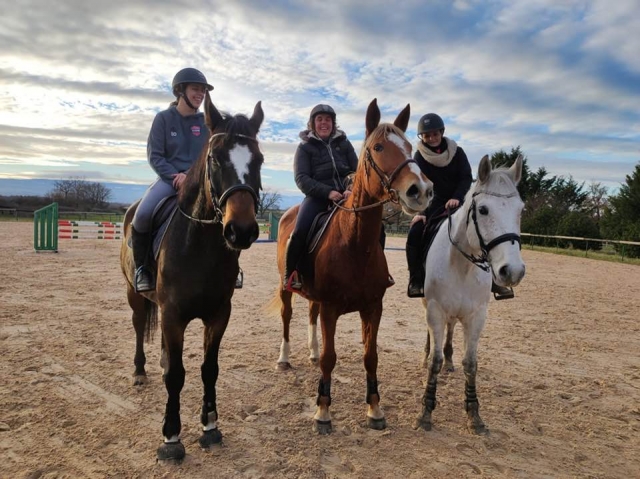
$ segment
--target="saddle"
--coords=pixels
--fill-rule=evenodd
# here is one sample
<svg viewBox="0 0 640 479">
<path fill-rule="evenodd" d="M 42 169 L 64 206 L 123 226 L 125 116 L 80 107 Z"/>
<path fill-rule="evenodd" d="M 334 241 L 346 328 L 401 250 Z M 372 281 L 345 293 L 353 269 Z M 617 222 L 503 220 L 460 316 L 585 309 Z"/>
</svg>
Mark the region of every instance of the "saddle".
<svg viewBox="0 0 640 479">
<path fill-rule="evenodd" d="M 311 254 L 314 251 L 325 232 L 327 227 L 338 208 L 334 205 L 329 209 L 318 214 L 315 218 L 308 233 L 306 241 L 306 250 L 307 254 Z"/>
<path fill-rule="evenodd" d="M 459 207 L 450 211 L 448 216 L 446 209 L 440 209 L 433 213 L 428 219 L 423 231 L 421 247 L 422 245 L 422 264 L 426 261 L 427 254 L 440 227 L 447 219 L 449 215 L 452 215 Z"/>
<path fill-rule="evenodd" d="M 152 214 L 151 241 L 151 254 L 149 259 L 151 264 L 147 265 L 151 268 L 155 270 L 155 262 L 159 253 L 160 247 L 164 238 L 167 229 L 177 211 L 177 195 L 171 195 L 161 200 L 156 206 Z M 131 236 L 127 243 L 130 249 L 132 247 Z"/>
</svg>

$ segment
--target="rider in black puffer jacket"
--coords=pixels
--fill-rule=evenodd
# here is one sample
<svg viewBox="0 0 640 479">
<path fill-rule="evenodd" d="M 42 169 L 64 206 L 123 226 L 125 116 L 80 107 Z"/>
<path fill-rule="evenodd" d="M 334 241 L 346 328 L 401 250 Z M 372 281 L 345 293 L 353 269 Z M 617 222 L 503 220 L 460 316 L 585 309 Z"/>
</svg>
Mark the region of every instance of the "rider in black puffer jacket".
<svg viewBox="0 0 640 479">
<path fill-rule="evenodd" d="M 320 104 L 312 109 L 306 129 L 299 134 L 301 141 L 294 157 L 294 171 L 296 184 L 305 195 L 304 199 L 300 207 L 295 227 L 287 247 L 284 283 L 294 290 L 300 290 L 302 285 L 296 272 L 297 264 L 302 255 L 307 235 L 316 215 L 327 208 L 332 201 L 339 202 L 351 193 L 347 190 L 347 176 L 357 170 L 358 158 L 352 145 L 344 132 L 336 128 L 336 114 L 331 106 Z"/>
</svg>

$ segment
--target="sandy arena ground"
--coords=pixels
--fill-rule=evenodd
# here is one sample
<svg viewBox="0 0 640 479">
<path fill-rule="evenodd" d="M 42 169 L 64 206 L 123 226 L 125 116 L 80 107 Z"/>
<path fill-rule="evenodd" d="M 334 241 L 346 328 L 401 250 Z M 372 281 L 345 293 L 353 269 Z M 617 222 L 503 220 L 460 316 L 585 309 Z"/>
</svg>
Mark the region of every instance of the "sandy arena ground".
<svg viewBox="0 0 640 479">
<path fill-rule="evenodd" d="M 359 318 L 353 314 L 340 318 L 337 340 L 338 361 L 333 378 L 333 435 L 319 437 L 311 431 L 319 370 L 308 362 L 306 302 L 297 299 L 292 324 L 292 372 L 275 371 L 281 337 L 279 318 L 266 316 L 260 308 L 271 299 L 277 280 L 274 243 L 257 243 L 241 257 L 246 286 L 234 294 L 232 318 L 222 344 L 218 399 L 223 446 L 204 452 L 197 445 L 202 388 L 200 378 L 202 327 L 198 320 L 189 326 L 185 348 L 186 383 L 182 395 L 182 439 L 188 454 L 182 465 L 156 464 L 155 450 L 161 443 L 161 423 L 166 397 L 159 364 L 159 336 L 146 348 L 150 383 L 144 387 L 132 387 L 134 336 L 119 266 L 117 241 L 61 241 L 59 254 L 33 252 L 31 223 L 1 223 L 0 237 L 0 478 L 168 477 L 175 478 L 247 477 L 256 478 L 456 478 L 460 477 L 581 478 L 640 478 L 640 267 L 526 251 L 527 274 L 514 300 L 489 303 L 489 320 L 480 344 L 478 386 L 482 416 L 491 433 L 483 438 L 469 434 L 465 428 L 461 327 L 456 330 L 454 359 L 457 369 L 453 374 L 441 374 L 433 431 L 413 430 L 427 375 L 421 364 L 426 329 L 421 302 L 405 297 L 406 278 L 402 238 L 389 238 L 387 254 L 390 269 L 398 284 L 387 292 L 379 342 L 379 375 L 381 398 L 389 426 L 384 432 L 366 429 L 365 386 Z"/>
</svg>

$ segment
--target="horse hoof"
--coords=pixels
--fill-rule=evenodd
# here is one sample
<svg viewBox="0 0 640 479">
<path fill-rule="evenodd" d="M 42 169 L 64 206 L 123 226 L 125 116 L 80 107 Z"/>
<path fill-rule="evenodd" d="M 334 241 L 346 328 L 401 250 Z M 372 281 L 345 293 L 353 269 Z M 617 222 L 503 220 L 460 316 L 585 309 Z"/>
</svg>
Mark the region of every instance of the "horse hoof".
<svg viewBox="0 0 640 479">
<path fill-rule="evenodd" d="M 455 367 L 452 365 L 445 365 L 444 372 L 447 373 L 451 373 L 455 372 Z"/>
<path fill-rule="evenodd" d="M 371 429 L 378 430 L 382 430 L 386 428 L 386 419 L 383 417 L 378 419 L 370 417 L 367 417 L 367 426 Z"/>
<path fill-rule="evenodd" d="M 314 420 L 313 429 L 313 431 L 321 435 L 327 435 L 331 433 L 332 431 L 331 421 L 330 420 L 328 421 Z"/>
<path fill-rule="evenodd" d="M 310 358 L 310 363 L 317 366 L 319 363 L 319 358 Z"/>
<path fill-rule="evenodd" d="M 289 362 L 278 362 L 276 366 L 276 370 L 281 371 L 287 371 L 292 369 L 292 368 Z"/>
<path fill-rule="evenodd" d="M 160 461 L 170 463 L 180 463 L 184 458 L 186 454 L 185 449 L 181 442 L 176 442 L 174 443 L 163 443 L 157 450 L 157 460 Z"/>
<path fill-rule="evenodd" d="M 485 425 L 481 423 L 479 424 L 475 424 L 470 422 L 468 425 L 468 429 L 470 433 L 478 435 L 487 435 L 489 434 L 489 430 Z"/>
<path fill-rule="evenodd" d="M 213 430 L 204 431 L 202 435 L 199 439 L 199 444 L 202 449 L 207 449 L 212 446 L 216 444 L 221 444 L 222 440 L 222 436 L 221 432 L 217 429 L 211 429 Z"/>
<path fill-rule="evenodd" d="M 420 416 L 420 418 L 419 416 L 415 422 L 414 427 L 416 429 L 422 428 L 425 431 L 431 431 L 432 427 L 432 425 L 431 421 L 424 418 L 424 417 Z"/>
<path fill-rule="evenodd" d="M 146 375 L 135 375 L 133 376 L 133 380 L 132 382 L 133 386 L 140 386 L 145 385 L 148 383 L 148 379 Z"/>
</svg>

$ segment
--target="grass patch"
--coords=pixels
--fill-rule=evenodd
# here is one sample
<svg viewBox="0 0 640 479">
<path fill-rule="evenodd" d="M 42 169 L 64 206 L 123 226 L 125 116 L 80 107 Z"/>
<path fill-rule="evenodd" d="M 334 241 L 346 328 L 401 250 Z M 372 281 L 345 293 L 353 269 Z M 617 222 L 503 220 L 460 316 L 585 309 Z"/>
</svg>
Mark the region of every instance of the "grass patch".
<svg viewBox="0 0 640 479">
<path fill-rule="evenodd" d="M 590 250 L 586 252 L 582 250 L 570 249 L 565 249 L 553 247 L 534 246 L 530 245 L 523 245 L 523 249 L 563 255 L 577 257 L 593 259 L 612 262 L 640 265 L 640 258 L 630 258 L 625 256 L 624 259 L 619 254 L 614 251 L 612 246 L 607 247 L 602 251 L 596 251 Z"/>
</svg>

